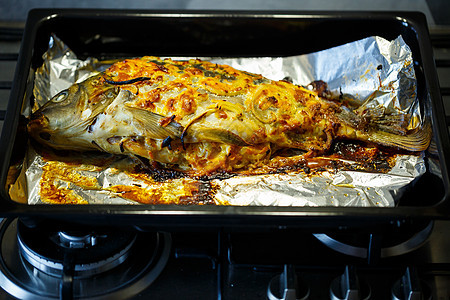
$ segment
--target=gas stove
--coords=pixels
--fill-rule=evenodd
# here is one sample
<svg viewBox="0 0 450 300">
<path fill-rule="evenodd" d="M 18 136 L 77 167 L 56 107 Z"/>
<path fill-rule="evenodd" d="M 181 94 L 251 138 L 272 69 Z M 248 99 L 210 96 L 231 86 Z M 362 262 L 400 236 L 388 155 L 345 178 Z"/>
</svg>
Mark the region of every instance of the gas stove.
<svg viewBox="0 0 450 300">
<path fill-rule="evenodd" d="M 180 231 L 172 232 L 156 232 L 142 228 L 92 228 L 46 221 L 38 223 L 17 219 L 4 219 L 0 227 L 0 285 L 3 290 L 0 299 L 127 299 L 360 299 L 448 299 L 450 288 L 449 222 L 434 222 L 391 224 L 387 233 L 379 236 L 349 233 L 336 235 L 328 234 L 314 234 L 282 229 L 271 232 L 239 232 L 227 230 L 199 232 Z M 356 251 L 345 252 L 343 245 Z"/>
<path fill-rule="evenodd" d="M 334 232 L 315 232 L 310 229 L 298 230 L 283 228 L 262 231 L 208 228 L 201 232 L 190 229 L 165 231 L 157 231 L 152 228 L 115 226 L 94 228 L 48 220 L 12 219 L 3 219 L 0 229 L 0 299 L 171 299 L 412 299 L 450 299 L 450 221 L 413 220 L 390 223 L 373 233 L 336 227 Z M 0 28 L 0 65 L 0 120 L 3 120 L 23 28 L 19 26 L 4 26 Z M 450 116 L 450 28 L 439 28 L 431 31 L 444 103 Z"/>
</svg>

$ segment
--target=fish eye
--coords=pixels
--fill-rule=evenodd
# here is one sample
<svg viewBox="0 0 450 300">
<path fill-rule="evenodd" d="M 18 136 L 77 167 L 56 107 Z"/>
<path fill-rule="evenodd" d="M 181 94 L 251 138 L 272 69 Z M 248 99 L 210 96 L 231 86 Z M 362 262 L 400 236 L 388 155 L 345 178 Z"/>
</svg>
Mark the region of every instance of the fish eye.
<svg viewBox="0 0 450 300">
<path fill-rule="evenodd" d="M 49 141 L 51 137 L 51 134 L 47 132 L 43 132 L 39 134 L 40 138 L 46 141 Z"/>
<path fill-rule="evenodd" d="M 52 100 L 52 102 L 56 102 L 57 103 L 62 101 L 66 99 L 68 95 L 68 91 L 66 90 L 65 90 L 61 92 L 55 96 Z"/>
</svg>

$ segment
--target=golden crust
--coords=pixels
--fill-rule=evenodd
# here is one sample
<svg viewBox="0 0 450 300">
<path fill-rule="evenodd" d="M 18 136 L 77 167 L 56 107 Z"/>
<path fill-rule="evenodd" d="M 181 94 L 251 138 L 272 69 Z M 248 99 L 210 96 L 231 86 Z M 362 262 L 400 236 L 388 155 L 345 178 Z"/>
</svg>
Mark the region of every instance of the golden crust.
<svg viewBox="0 0 450 300">
<path fill-rule="evenodd" d="M 329 148 L 335 131 L 334 113 L 339 110 L 338 106 L 323 102 L 316 93 L 284 81 L 271 81 L 259 75 L 237 70 L 232 67 L 199 60 L 175 61 L 168 59 L 162 60 L 156 57 L 144 57 L 133 59 L 128 59 L 114 64 L 105 72 L 114 82 L 121 82 L 138 78 L 146 78 L 143 80 L 119 86 L 137 95 L 133 105 L 167 117 L 173 116 L 173 120 L 186 127 L 190 127 L 186 138 L 188 145 L 183 149 L 181 143 L 173 142 L 171 151 L 154 146 L 148 147 L 152 141 L 124 141 L 125 149 L 150 159 L 169 164 L 176 168 L 207 174 L 218 170 L 231 171 L 266 163 L 273 151 L 280 148 L 290 148 L 322 152 Z M 229 137 L 214 137 L 209 133 L 202 133 L 202 129 L 206 127 L 214 128 L 227 130 L 241 139 L 242 145 L 224 142 L 220 146 L 216 143 Z"/>
</svg>

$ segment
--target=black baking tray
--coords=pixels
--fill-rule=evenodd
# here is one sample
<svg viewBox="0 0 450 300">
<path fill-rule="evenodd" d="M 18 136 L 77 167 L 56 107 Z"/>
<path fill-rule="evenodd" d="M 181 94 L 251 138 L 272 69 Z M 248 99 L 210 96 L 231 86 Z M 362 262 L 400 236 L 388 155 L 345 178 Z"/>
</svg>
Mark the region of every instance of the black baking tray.
<svg viewBox="0 0 450 300">
<path fill-rule="evenodd" d="M 51 218 L 95 224 L 127 224 L 185 228 L 192 227 L 213 228 L 217 227 L 264 228 L 306 228 L 316 230 L 327 228 L 340 228 L 372 226 L 382 223 L 405 222 L 412 219 L 448 219 L 450 215 L 450 203 L 448 186 L 449 154 L 450 147 L 444 113 L 426 20 L 423 14 L 414 12 L 291 12 L 201 11 L 139 11 L 47 9 L 30 10 L 26 25 L 1 138 L 0 151 L 0 196 L 0 217 L 17 216 L 24 218 Z M 328 207 L 248 207 L 226 206 L 127 205 L 30 205 L 16 203 L 10 199 L 5 185 L 9 167 L 23 160 L 27 139 L 24 127 L 26 121 L 21 115 L 21 107 L 31 99 L 34 75 L 33 71 L 42 64 L 42 55 L 48 48 L 50 34 L 55 34 L 81 58 L 92 57 L 103 59 L 146 55 L 163 56 L 191 56 L 254 57 L 299 55 L 325 49 L 371 36 L 379 36 L 391 40 L 401 35 L 412 51 L 418 83 L 418 94 L 423 109 L 431 112 L 434 137 L 432 151 L 426 151 L 426 162 L 436 162 L 437 170 L 429 171 L 417 180 L 404 194 L 395 208 Z"/>
</svg>

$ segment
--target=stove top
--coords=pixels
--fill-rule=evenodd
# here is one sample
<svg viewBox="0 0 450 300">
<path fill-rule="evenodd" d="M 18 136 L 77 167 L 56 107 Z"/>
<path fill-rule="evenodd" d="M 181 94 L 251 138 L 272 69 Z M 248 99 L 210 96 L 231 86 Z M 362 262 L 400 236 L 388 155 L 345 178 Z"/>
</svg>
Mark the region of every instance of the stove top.
<svg viewBox="0 0 450 300">
<path fill-rule="evenodd" d="M 0 226 L 0 284 L 2 288 L 1 299 L 31 299 L 161 299 L 305 299 L 448 299 L 450 292 L 450 243 L 448 236 L 450 222 L 439 221 L 412 226 L 420 229 L 415 233 L 429 233 L 418 249 L 369 258 L 369 251 L 380 252 L 380 248 L 369 245 L 376 239 L 393 247 L 395 234 L 386 233 L 382 236 L 368 238 L 364 234 L 351 236 L 362 246 L 367 246 L 366 257 L 342 253 L 323 243 L 314 234 L 289 230 L 279 230 L 265 233 L 228 231 L 192 232 L 156 232 L 133 229 L 95 228 L 69 228 L 50 222 L 33 227 L 17 219 L 4 219 Z M 411 225 L 392 224 L 390 228 L 393 232 L 406 231 L 412 238 Z"/>
</svg>

